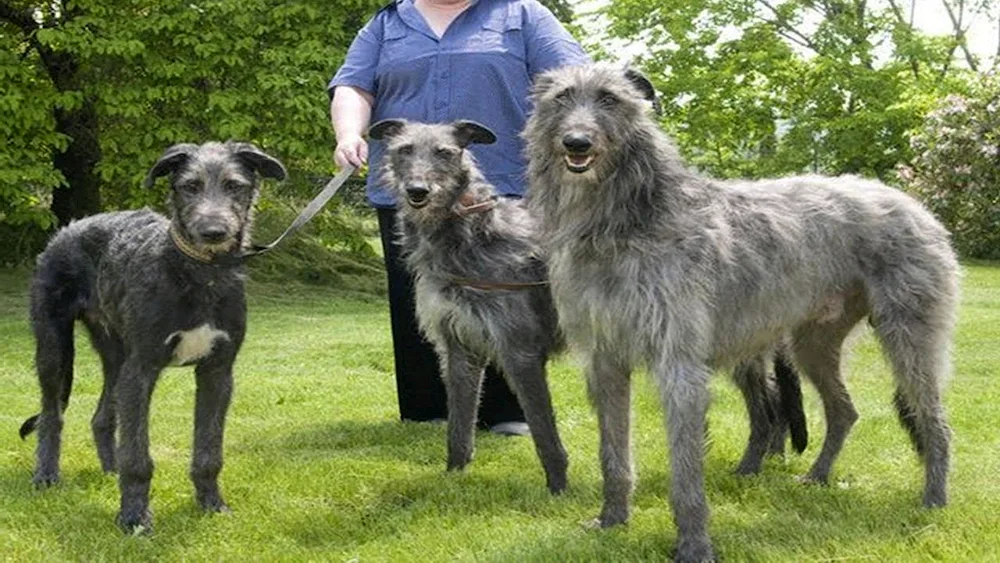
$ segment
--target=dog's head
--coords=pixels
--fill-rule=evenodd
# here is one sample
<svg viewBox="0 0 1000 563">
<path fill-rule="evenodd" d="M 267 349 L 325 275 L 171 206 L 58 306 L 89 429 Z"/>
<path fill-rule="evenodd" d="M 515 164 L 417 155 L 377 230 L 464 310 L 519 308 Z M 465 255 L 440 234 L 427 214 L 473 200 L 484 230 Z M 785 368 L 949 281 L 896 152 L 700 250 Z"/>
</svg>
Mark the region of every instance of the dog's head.
<svg viewBox="0 0 1000 563">
<path fill-rule="evenodd" d="M 372 125 L 369 131 L 369 138 L 386 143 L 386 151 L 382 161 L 381 179 L 392 190 L 400 206 L 400 210 L 405 216 L 421 222 L 439 220 L 449 215 L 452 208 L 468 187 L 473 174 L 478 174 L 474 160 L 467 147 L 473 144 L 490 144 L 496 141 L 496 135 L 483 125 L 470 121 L 458 121 L 447 124 L 429 124 L 387 119 Z"/>
<path fill-rule="evenodd" d="M 202 145 L 178 144 L 167 149 L 147 174 L 144 185 L 151 188 L 159 176 L 170 175 L 172 220 L 181 235 L 199 251 L 212 255 L 230 252 L 249 242 L 249 231 L 252 220 L 252 209 L 258 194 L 258 176 L 282 180 L 287 175 L 283 166 L 277 159 L 268 155 L 252 144 L 232 142 L 221 143 L 211 142 Z"/>
<path fill-rule="evenodd" d="M 655 89 L 649 80 L 637 71 L 606 64 L 595 64 L 586 66 L 566 67 L 542 74 L 535 82 L 532 97 L 535 108 L 524 133 L 532 158 L 545 160 L 544 165 L 561 169 L 567 178 L 572 180 L 591 179 L 602 176 L 614 160 L 615 153 L 643 131 L 641 123 L 649 118 L 650 110 L 659 111 Z"/>
</svg>

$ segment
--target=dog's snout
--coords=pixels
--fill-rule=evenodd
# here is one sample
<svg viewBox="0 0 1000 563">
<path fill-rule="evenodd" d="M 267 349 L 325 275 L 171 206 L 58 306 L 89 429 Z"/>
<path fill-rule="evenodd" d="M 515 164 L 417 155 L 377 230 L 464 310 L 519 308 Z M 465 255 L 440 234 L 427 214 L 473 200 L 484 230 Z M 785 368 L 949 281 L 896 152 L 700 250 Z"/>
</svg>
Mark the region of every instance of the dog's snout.
<svg viewBox="0 0 1000 563">
<path fill-rule="evenodd" d="M 198 231 L 199 236 L 206 242 L 211 243 L 218 243 L 224 241 L 227 236 L 227 231 L 224 226 L 218 225 L 209 225 L 202 228 Z"/>
<path fill-rule="evenodd" d="M 593 144 L 589 136 L 581 133 L 571 133 L 563 136 L 562 143 L 568 152 L 573 153 L 586 153 L 592 148 Z"/>
<path fill-rule="evenodd" d="M 415 183 L 407 186 L 406 190 L 408 197 L 415 199 L 421 199 L 426 197 L 430 192 L 430 190 L 426 184 L 419 183 Z"/>
</svg>

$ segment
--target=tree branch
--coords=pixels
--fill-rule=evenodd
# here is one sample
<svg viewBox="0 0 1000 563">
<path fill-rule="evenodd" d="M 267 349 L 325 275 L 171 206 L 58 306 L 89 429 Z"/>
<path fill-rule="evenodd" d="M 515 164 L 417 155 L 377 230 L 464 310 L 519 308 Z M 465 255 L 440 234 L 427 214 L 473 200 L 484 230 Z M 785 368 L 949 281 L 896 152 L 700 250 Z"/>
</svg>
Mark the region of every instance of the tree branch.
<svg viewBox="0 0 1000 563">
<path fill-rule="evenodd" d="M 896 18 L 898 24 L 905 27 L 908 39 L 912 38 L 912 24 L 907 24 L 901 9 L 894 0 L 887 0 Z M 907 55 L 914 78 L 919 78 L 920 71 L 918 62 L 912 54 Z M 911 23 L 912 21 L 912 12 L 911 14 Z"/>
<path fill-rule="evenodd" d="M 757 0 L 763 5 L 771 11 L 775 15 L 775 19 L 761 18 L 764 22 L 777 27 L 780 35 L 799 45 L 810 49 L 819 54 L 820 50 L 810 38 L 796 29 L 788 23 L 775 7 L 766 0 Z"/>
<path fill-rule="evenodd" d="M 961 13 L 957 18 L 948 0 L 941 0 L 944 6 L 953 26 L 954 35 L 956 42 L 963 52 L 967 63 L 972 71 L 978 71 L 978 67 L 974 57 L 969 50 L 965 36 L 966 30 L 962 28 Z"/>
</svg>

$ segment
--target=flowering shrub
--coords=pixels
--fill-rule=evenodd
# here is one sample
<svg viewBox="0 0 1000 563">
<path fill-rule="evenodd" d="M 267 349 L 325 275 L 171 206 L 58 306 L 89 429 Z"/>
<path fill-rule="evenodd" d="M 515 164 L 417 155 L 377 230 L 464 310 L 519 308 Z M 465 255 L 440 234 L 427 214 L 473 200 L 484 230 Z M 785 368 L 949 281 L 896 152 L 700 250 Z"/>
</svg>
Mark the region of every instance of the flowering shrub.
<svg viewBox="0 0 1000 563">
<path fill-rule="evenodd" d="M 926 117 L 922 126 L 911 138 L 914 159 L 910 166 L 900 167 L 899 174 L 907 188 L 924 202 L 944 223 L 953 234 L 955 246 L 963 256 L 973 258 L 1000 259 L 1000 75 L 993 73 L 979 80 L 966 96 L 949 95 Z"/>
</svg>

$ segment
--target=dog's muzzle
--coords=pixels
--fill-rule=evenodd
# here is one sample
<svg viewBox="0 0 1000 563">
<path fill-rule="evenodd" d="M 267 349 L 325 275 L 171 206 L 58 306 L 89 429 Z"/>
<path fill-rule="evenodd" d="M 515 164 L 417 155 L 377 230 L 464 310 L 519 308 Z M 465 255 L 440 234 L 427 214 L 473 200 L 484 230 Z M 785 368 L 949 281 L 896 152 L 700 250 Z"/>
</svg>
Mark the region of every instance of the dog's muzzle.
<svg viewBox="0 0 1000 563">
<path fill-rule="evenodd" d="M 577 133 L 572 133 L 565 135 L 562 139 L 562 144 L 566 152 L 564 157 L 566 164 L 568 170 L 574 173 L 583 173 L 589 170 L 594 161 L 596 156 L 593 151 L 593 143 L 588 135 Z"/>
<path fill-rule="evenodd" d="M 422 184 L 412 184 L 406 188 L 406 198 L 409 205 L 416 209 L 422 208 L 428 204 L 430 191 L 428 187 Z"/>
</svg>

